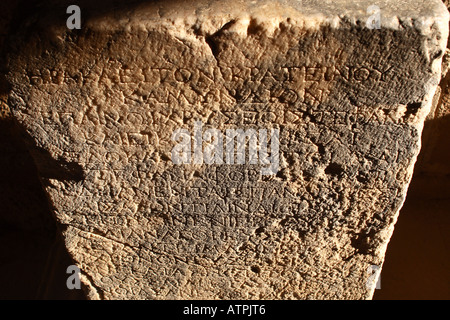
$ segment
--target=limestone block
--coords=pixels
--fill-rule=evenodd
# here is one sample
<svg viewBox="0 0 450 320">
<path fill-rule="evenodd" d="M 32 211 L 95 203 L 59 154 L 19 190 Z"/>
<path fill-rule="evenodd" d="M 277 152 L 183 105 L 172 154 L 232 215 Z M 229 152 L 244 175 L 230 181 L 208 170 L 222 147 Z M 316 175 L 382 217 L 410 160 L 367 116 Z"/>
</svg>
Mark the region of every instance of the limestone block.
<svg viewBox="0 0 450 320">
<path fill-rule="evenodd" d="M 32 152 L 69 251 L 82 271 L 82 280 L 93 299 L 370 299 L 399 210 L 403 203 L 419 149 L 422 128 L 440 78 L 441 62 L 448 35 L 448 11 L 439 0 L 327 1 L 202 1 L 121 2 L 93 4 L 81 1 L 82 29 L 68 30 L 66 8 L 61 2 L 40 5 L 9 41 L 8 78 L 12 89 L 8 100 L 32 147 Z"/>
</svg>

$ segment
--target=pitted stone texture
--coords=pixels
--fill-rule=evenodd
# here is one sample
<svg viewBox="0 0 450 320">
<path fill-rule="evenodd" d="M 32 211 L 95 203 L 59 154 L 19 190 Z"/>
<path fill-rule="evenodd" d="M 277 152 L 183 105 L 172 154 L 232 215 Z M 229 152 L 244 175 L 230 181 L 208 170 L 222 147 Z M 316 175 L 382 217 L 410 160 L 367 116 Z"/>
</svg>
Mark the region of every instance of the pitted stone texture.
<svg viewBox="0 0 450 320">
<path fill-rule="evenodd" d="M 384 253 L 406 193 L 420 145 L 422 127 L 440 78 L 440 65 L 448 34 L 448 14 L 443 3 L 437 1 L 380 1 L 381 30 L 366 28 L 367 9 L 374 1 L 279 1 L 227 1 L 163 2 L 102 8 L 100 13 L 88 5 L 83 7 L 83 28 L 79 31 L 66 30 L 63 5 L 50 5 L 30 20 L 36 33 L 19 30 L 9 62 L 12 112 L 30 136 L 36 162 L 59 222 L 65 229 L 66 246 L 83 272 L 82 280 L 90 289 L 90 298 L 205 299 L 360 299 L 372 297 L 375 282 L 369 271 L 383 263 Z M 181 128 L 192 132 L 196 121 L 201 121 L 206 129 L 280 129 L 280 170 L 276 175 L 262 176 L 259 165 L 176 165 L 171 161 L 172 133 Z"/>
</svg>

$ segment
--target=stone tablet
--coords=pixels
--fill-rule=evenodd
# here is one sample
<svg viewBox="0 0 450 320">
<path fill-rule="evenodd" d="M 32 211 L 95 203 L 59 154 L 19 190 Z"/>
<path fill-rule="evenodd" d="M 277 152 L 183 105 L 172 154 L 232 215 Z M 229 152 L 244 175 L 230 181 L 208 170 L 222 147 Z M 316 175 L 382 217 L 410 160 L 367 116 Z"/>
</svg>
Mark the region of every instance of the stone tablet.
<svg viewBox="0 0 450 320">
<path fill-rule="evenodd" d="M 419 150 L 421 131 L 440 77 L 440 65 L 448 35 L 448 11 L 439 0 L 325 1 L 253 1 L 234 0 L 228 1 L 165 1 L 148 3 L 116 1 L 114 5 L 81 3 L 81 29 L 69 30 L 65 5 L 50 3 L 37 7 L 9 41 L 8 76 L 11 87 L 9 103 L 26 136 L 69 251 L 80 270 L 91 299 L 371 299 L 396 218 L 404 200 Z"/>
</svg>

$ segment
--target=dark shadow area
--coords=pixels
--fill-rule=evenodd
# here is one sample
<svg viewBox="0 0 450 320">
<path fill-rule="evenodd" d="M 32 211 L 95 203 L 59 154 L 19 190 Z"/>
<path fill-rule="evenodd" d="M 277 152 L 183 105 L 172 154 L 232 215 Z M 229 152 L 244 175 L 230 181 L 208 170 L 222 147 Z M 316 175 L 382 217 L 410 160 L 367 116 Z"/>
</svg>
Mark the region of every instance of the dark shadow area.
<svg viewBox="0 0 450 320">
<path fill-rule="evenodd" d="M 395 230 L 388 247 L 386 257 L 381 275 L 381 289 L 375 292 L 374 299 L 433 299 L 446 300 L 450 299 L 450 154 L 450 115 L 428 121 L 425 126 L 422 140 L 424 144 L 416 165 L 414 175 L 408 193 L 407 198 L 396 225 Z"/>
<path fill-rule="evenodd" d="M 66 286 L 66 280 L 68 276 L 66 272 L 67 267 L 73 263 L 65 248 L 62 238 L 58 230 L 46 197 L 39 180 L 33 161 L 20 137 L 16 124 L 11 120 L 0 120 L 0 267 L 0 299 L 84 299 L 84 295 L 81 290 L 69 290 Z"/>
<path fill-rule="evenodd" d="M 69 162 L 62 159 L 58 160 L 54 159 L 48 151 L 43 148 L 36 146 L 35 141 L 18 122 L 15 122 L 15 128 L 20 138 L 24 143 L 29 151 L 38 170 L 38 176 L 45 179 L 55 179 L 61 181 L 68 180 L 78 182 L 84 180 L 84 175 L 82 167 L 77 163 Z"/>
<path fill-rule="evenodd" d="M 66 286 L 66 268 L 73 263 L 66 250 L 38 176 L 35 164 L 22 139 L 20 130 L 12 120 L 0 120 L 0 299 L 86 299 L 81 290 L 68 290 Z M 381 290 L 376 290 L 374 299 L 450 299 L 450 147 L 450 116 L 426 122 L 423 140 L 424 144 L 406 200 L 387 251 L 386 259 L 381 276 Z M 12 29 L 23 27 L 22 22 L 24 18 L 37 12 L 51 11 L 60 13 L 60 22 L 65 22 L 66 17 L 65 8 L 74 1 L 23 1 L 15 12 Z M 76 2 L 81 7 L 89 5 L 91 9 L 87 14 L 102 16 L 105 12 L 129 10 L 142 3 L 151 3 L 156 1 L 146 0 L 102 0 L 94 1 L 81 0 Z M 53 159 L 48 159 L 44 151 L 40 168 L 48 168 L 44 175 L 55 178 L 82 179 L 80 169 L 75 165 L 64 163 L 55 163 Z M 329 166 L 328 170 L 333 174 L 339 174 L 341 168 Z M 253 272 L 259 272 L 258 267 L 254 267 Z M 418 106 L 411 105 L 411 112 Z M 8 35 L 2 31 L 2 39 Z"/>
</svg>

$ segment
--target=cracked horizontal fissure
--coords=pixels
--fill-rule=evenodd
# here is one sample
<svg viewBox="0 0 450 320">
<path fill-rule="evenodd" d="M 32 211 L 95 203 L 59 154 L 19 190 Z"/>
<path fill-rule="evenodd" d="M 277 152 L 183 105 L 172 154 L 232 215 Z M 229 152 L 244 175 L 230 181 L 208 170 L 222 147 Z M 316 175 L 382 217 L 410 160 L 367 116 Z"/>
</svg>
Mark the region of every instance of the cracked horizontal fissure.
<svg viewBox="0 0 450 320">
<path fill-rule="evenodd" d="M 66 224 L 63 226 L 70 227 L 71 227 L 85 233 L 100 237 L 107 240 L 127 247 L 133 249 L 133 251 L 144 249 L 142 247 L 134 246 L 125 242 L 124 242 L 114 239 L 108 237 L 103 233 L 99 232 L 98 230 L 95 232 L 87 231 L 80 227 L 70 224 Z M 162 251 L 152 250 L 150 250 L 153 254 L 158 255 L 168 255 L 168 254 Z M 184 261 L 181 257 L 175 257 L 176 259 L 180 260 L 185 263 L 188 261 Z M 150 263 L 152 262 L 139 256 L 139 258 L 148 262 Z M 148 250 L 150 249 L 148 248 L 144 248 Z"/>
<path fill-rule="evenodd" d="M 88 231 L 81 228 L 72 224 L 64 224 L 64 226 L 69 227 L 71 227 L 85 233 L 100 237 L 105 239 L 109 241 L 116 242 L 114 243 L 120 244 L 133 249 L 136 250 L 140 249 L 139 247 L 131 245 L 131 244 L 107 237 L 105 234 L 97 230 L 93 231 Z"/>
</svg>

